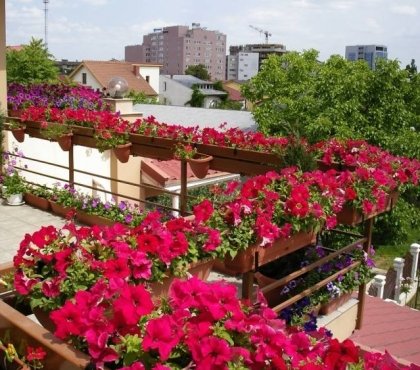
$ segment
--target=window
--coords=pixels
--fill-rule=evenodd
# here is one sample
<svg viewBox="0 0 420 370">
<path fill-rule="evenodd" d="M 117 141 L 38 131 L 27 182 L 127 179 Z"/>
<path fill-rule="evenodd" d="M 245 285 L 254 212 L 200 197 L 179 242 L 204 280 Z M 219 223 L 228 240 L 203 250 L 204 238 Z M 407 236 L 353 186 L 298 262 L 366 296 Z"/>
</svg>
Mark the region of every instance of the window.
<svg viewBox="0 0 420 370">
<path fill-rule="evenodd" d="M 86 73 L 82 73 L 82 84 L 87 84 L 87 74 Z"/>
<path fill-rule="evenodd" d="M 150 76 L 148 75 L 146 75 L 145 79 L 147 83 L 150 83 Z"/>
<path fill-rule="evenodd" d="M 163 84 L 163 90 L 166 91 L 167 89 L 167 84 L 165 81 Z"/>
</svg>

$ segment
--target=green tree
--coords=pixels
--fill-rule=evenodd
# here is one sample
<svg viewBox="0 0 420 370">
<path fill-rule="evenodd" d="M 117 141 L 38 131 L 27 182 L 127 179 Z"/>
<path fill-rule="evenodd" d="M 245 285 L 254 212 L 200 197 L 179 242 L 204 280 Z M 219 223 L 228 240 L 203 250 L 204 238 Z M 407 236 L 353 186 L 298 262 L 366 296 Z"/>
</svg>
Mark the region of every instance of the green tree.
<svg viewBox="0 0 420 370">
<path fill-rule="evenodd" d="M 133 99 L 133 104 L 159 104 L 159 103 L 156 97 L 150 97 L 146 95 L 143 91 L 138 91 L 130 90 L 128 94 L 127 93 L 127 98 Z"/>
<path fill-rule="evenodd" d="M 193 107 L 202 107 L 203 105 L 205 96 L 204 95 L 199 89 L 198 86 L 194 85 L 192 87 L 193 92 L 192 93 L 191 99 L 187 102 L 184 104 Z"/>
<path fill-rule="evenodd" d="M 29 44 L 24 46 L 21 50 L 8 50 L 6 53 L 6 59 L 7 79 L 8 83 L 12 82 L 25 83 L 23 84 L 46 82 L 56 82 L 58 78 L 58 68 L 55 66 L 52 55 L 48 53 L 42 40 L 39 40 L 32 38 Z"/>
<path fill-rule="evenodd" d="M 203 80 L 207 81 L 211 79 L 211 77 L 206 67 L 202 64 L 197 64 L 199 65 L 191 65 L 185 70 L 185 74 L 187 75 L 191 75 Z"/>
<path fill-rule="evenodd" d="M 226 92 L 226 95 L 222 96 L 220 96 L 221 101 L 213 108 L 215 109 L 236 110 L 242 110 L 243 107 L 241 102 L 231 100 L 230 101 L 228 92 L 224 89 L 222 81 L 218 81 L 214 82 L 213 87 L 216 90 Z"/>
<path fill-rule="evenodd" d="M 242 95 L 255 104 L 253 114 L 260 130 L 269 135 L 280 135 L 305 136 L 310 143 L 334 137 L 353 138 L 362 138 L 395 154 L 420 159 L 420 78 L 414 67 L 414 61 L 409 69 L 401 69 L 398 61 L 379 59 L 373 72 L 365 61 L 349 62 L 336 54 L 323 63 L 317 61 L 318 53 L 314 49 L 301 53 L 294 52 L 280 56 L 270 56 L 264 63 L 260 72 L 243 87 Z M 403 197 L 409 204 L 401 201 L 395 213 L 396 217 L 387 217 L 380 224 L 378 235 L 387 235 L 389 243 L 400 241 L 407 235 L 409 226 L 418 227 L 420 219 L 418 210 L 410 213 L 410 205 L 419 207 L 420 201 L 420 190 L 408 188 Z"/>
</svg>

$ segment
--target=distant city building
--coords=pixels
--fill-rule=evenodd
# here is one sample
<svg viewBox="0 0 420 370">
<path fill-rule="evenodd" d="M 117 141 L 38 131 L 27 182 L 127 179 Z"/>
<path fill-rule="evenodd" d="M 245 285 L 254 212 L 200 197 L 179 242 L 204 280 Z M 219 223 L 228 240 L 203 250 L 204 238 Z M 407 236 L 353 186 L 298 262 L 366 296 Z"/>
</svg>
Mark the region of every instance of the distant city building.
<svg viewBox="0 0 420 370">
<path fill-rule="evenodd" d="M 229 49 L 229 54 L 226 59 L 226 80 L 248 80 L 256 75 L 261 68 L 263 61 L 268 58 L 269 55 L 274 54 L 281 56 L 286 53 L 286 46 L 279 44 L 246 44 L 248 45 L 232 46 Z"/>
<path fill-rule="evenodd" d="M 137 63 L 141 62 L 162 64 L 161 74 L 176 75 L 184 74 L 186 69 L 191 65 L 203 64 L 207 69 L 213 80 L 222 80 L 225 78 L 226 62 L 226 35 L 218 31 L 210 31 L 203 27 L 198 23 L 193 23 L 191 29 L 187 26 L 173 26 L 161 28 L 156 28 L 153 32 L 143 36 L 143 44 L 139 45 L 131 45 L 125 47 L 125 60 L 128 62 L 133 62 Z"/>
<path fill-rule="evenodd" d="M 202 108 L 215 108 L 227 94 L 226 92 L 214 89 L 213 82 L 209 81 L 205 81 L 190 75 L 160 75 L 160 102 L 165 105 L 188 106 L 193 94 L 194 88 L 198 89 L 200 93 L 204 96 Z"/>
<path fill-rule="evenodd" d="M 59 70 L 60 75 L 70 75 L 76 68 L 81 63 L 78 61 L 70 61 L 66 59 L 62 59 L 61 61 L 55 61 L 55 64 Z"/>
<path fill-rule="evenodd" d="M 370 69 L 374 70 L 376 65 L 376 59 L 380 58 L 384 59 L 388 59 L 387 47 L 384 45 L 355 45 L 353 46 L 346 46 L 345 53 L 345 59 L 352 61 L 360 60 L 364 60 L 369 64 Z"/>
</svg>

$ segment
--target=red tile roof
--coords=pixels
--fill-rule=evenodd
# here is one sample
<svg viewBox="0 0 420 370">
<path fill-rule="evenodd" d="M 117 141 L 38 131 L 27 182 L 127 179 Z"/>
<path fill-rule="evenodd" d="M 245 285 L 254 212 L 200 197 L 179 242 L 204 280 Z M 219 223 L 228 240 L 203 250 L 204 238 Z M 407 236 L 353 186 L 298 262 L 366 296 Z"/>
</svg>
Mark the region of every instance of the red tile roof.
<svg viewBox="0 0 420 370">
<path fill-rule="evenodd" d="M 153 159 L 143 159 L 141 168 L 151 177 L 157 181 L 162 186 L 168 186 L 172 185 L 179 184 L 181 175 L 180 162 L 176 160 L 162 161 L 157 160 Z M 210 178 L 225 175 L 226 173 L 213 170 L 209 170 L 208 174 L 206 178 Z M 188 164 L 187 169 L 187 180 L 191 181 L 198 180 L 193 174 Z"/>
<path fill-rule="evenodd" d="M 132 63 L 116 61 L 90 61 L 86 60 L 81 62 L 81 64 L 71 73 L 70 78 L 81 68 L 85 66 L 103 87 L 107 87 L 110 80 L 114 77 L 123 77 L 127 82 L 130 89 L 143 92 L 148 96 L 156 96 L 157 94 L 155 90 L 149 85 L 144 78 L 137 73 L 137 75 L 133 74 L 134 67 Z"/>
<path fill-rule="evenodd" d="M 361 330 L 356 330 L 350 338 L 356 343 L 384 352 L 386 350 L 392 355 L 398 358 L 420 365 L 420 311 L 403 306 L 374 297 L 366 296 L 366 302 Z"/>
<path fill-rule="evenodd" d="M 229 97 L 230 100 L 237 101 L 243 101 L 244 99 L 244 98 L 239 91 L 231 87 L 224 85 L 223 87 L 226 92 L 228 93 Z"/>
</svg>

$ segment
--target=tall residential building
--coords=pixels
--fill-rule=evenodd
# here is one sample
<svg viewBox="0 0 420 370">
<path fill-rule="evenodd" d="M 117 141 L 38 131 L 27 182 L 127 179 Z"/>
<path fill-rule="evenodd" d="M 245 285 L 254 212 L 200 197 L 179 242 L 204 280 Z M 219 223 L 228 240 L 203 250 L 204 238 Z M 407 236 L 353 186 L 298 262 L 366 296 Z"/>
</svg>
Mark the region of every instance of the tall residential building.
<svg viewBox="0 0 420 370">
<path fill-rule="evenodd" d="M 387 51 L 387 47 L 384 45 L 355 45 L 353 46 L 346 46 L 345 53 L 345 58 L 350 61 L 363 60 L 367 61 L 368 65 L 369 65 L 370 69 L 374 70 L 376 63 L 376 59 L 379 58 L 387 59 L 388 55 Z"/>
<path fill-rule="evenodd" d="M 201 64 L 205 65 L 213 80 L 222 80 L 225 78 L 226 62 L 226 35 L 218 31 L 210 31 L 203 27 L 198 23 L 193 23 L 191 29 L 187 26 L 172 26 L 161 28 L 156 28 L 153 32 L 143 36 L 143 44 L 139 45 L 125 46 L 125 60 L 131 62 L 155 63 L 163 66 L 161 70 L 161 74 L 176 75 L 184 74 L 188 66 Z"/>
<path fill-rule="evenodd" d="M 279 44 L 246 44 L 248 45 L 230 46 L 229 51 L 230 55 L 227 56 L 226 61 L 227 61 L 226 76 L 226 80 L 247 80 L 256 75 L 261 68 L 262 63 L 270 54 L 282 55 L 286 53 L 286 46 Z"/>
</svg>

